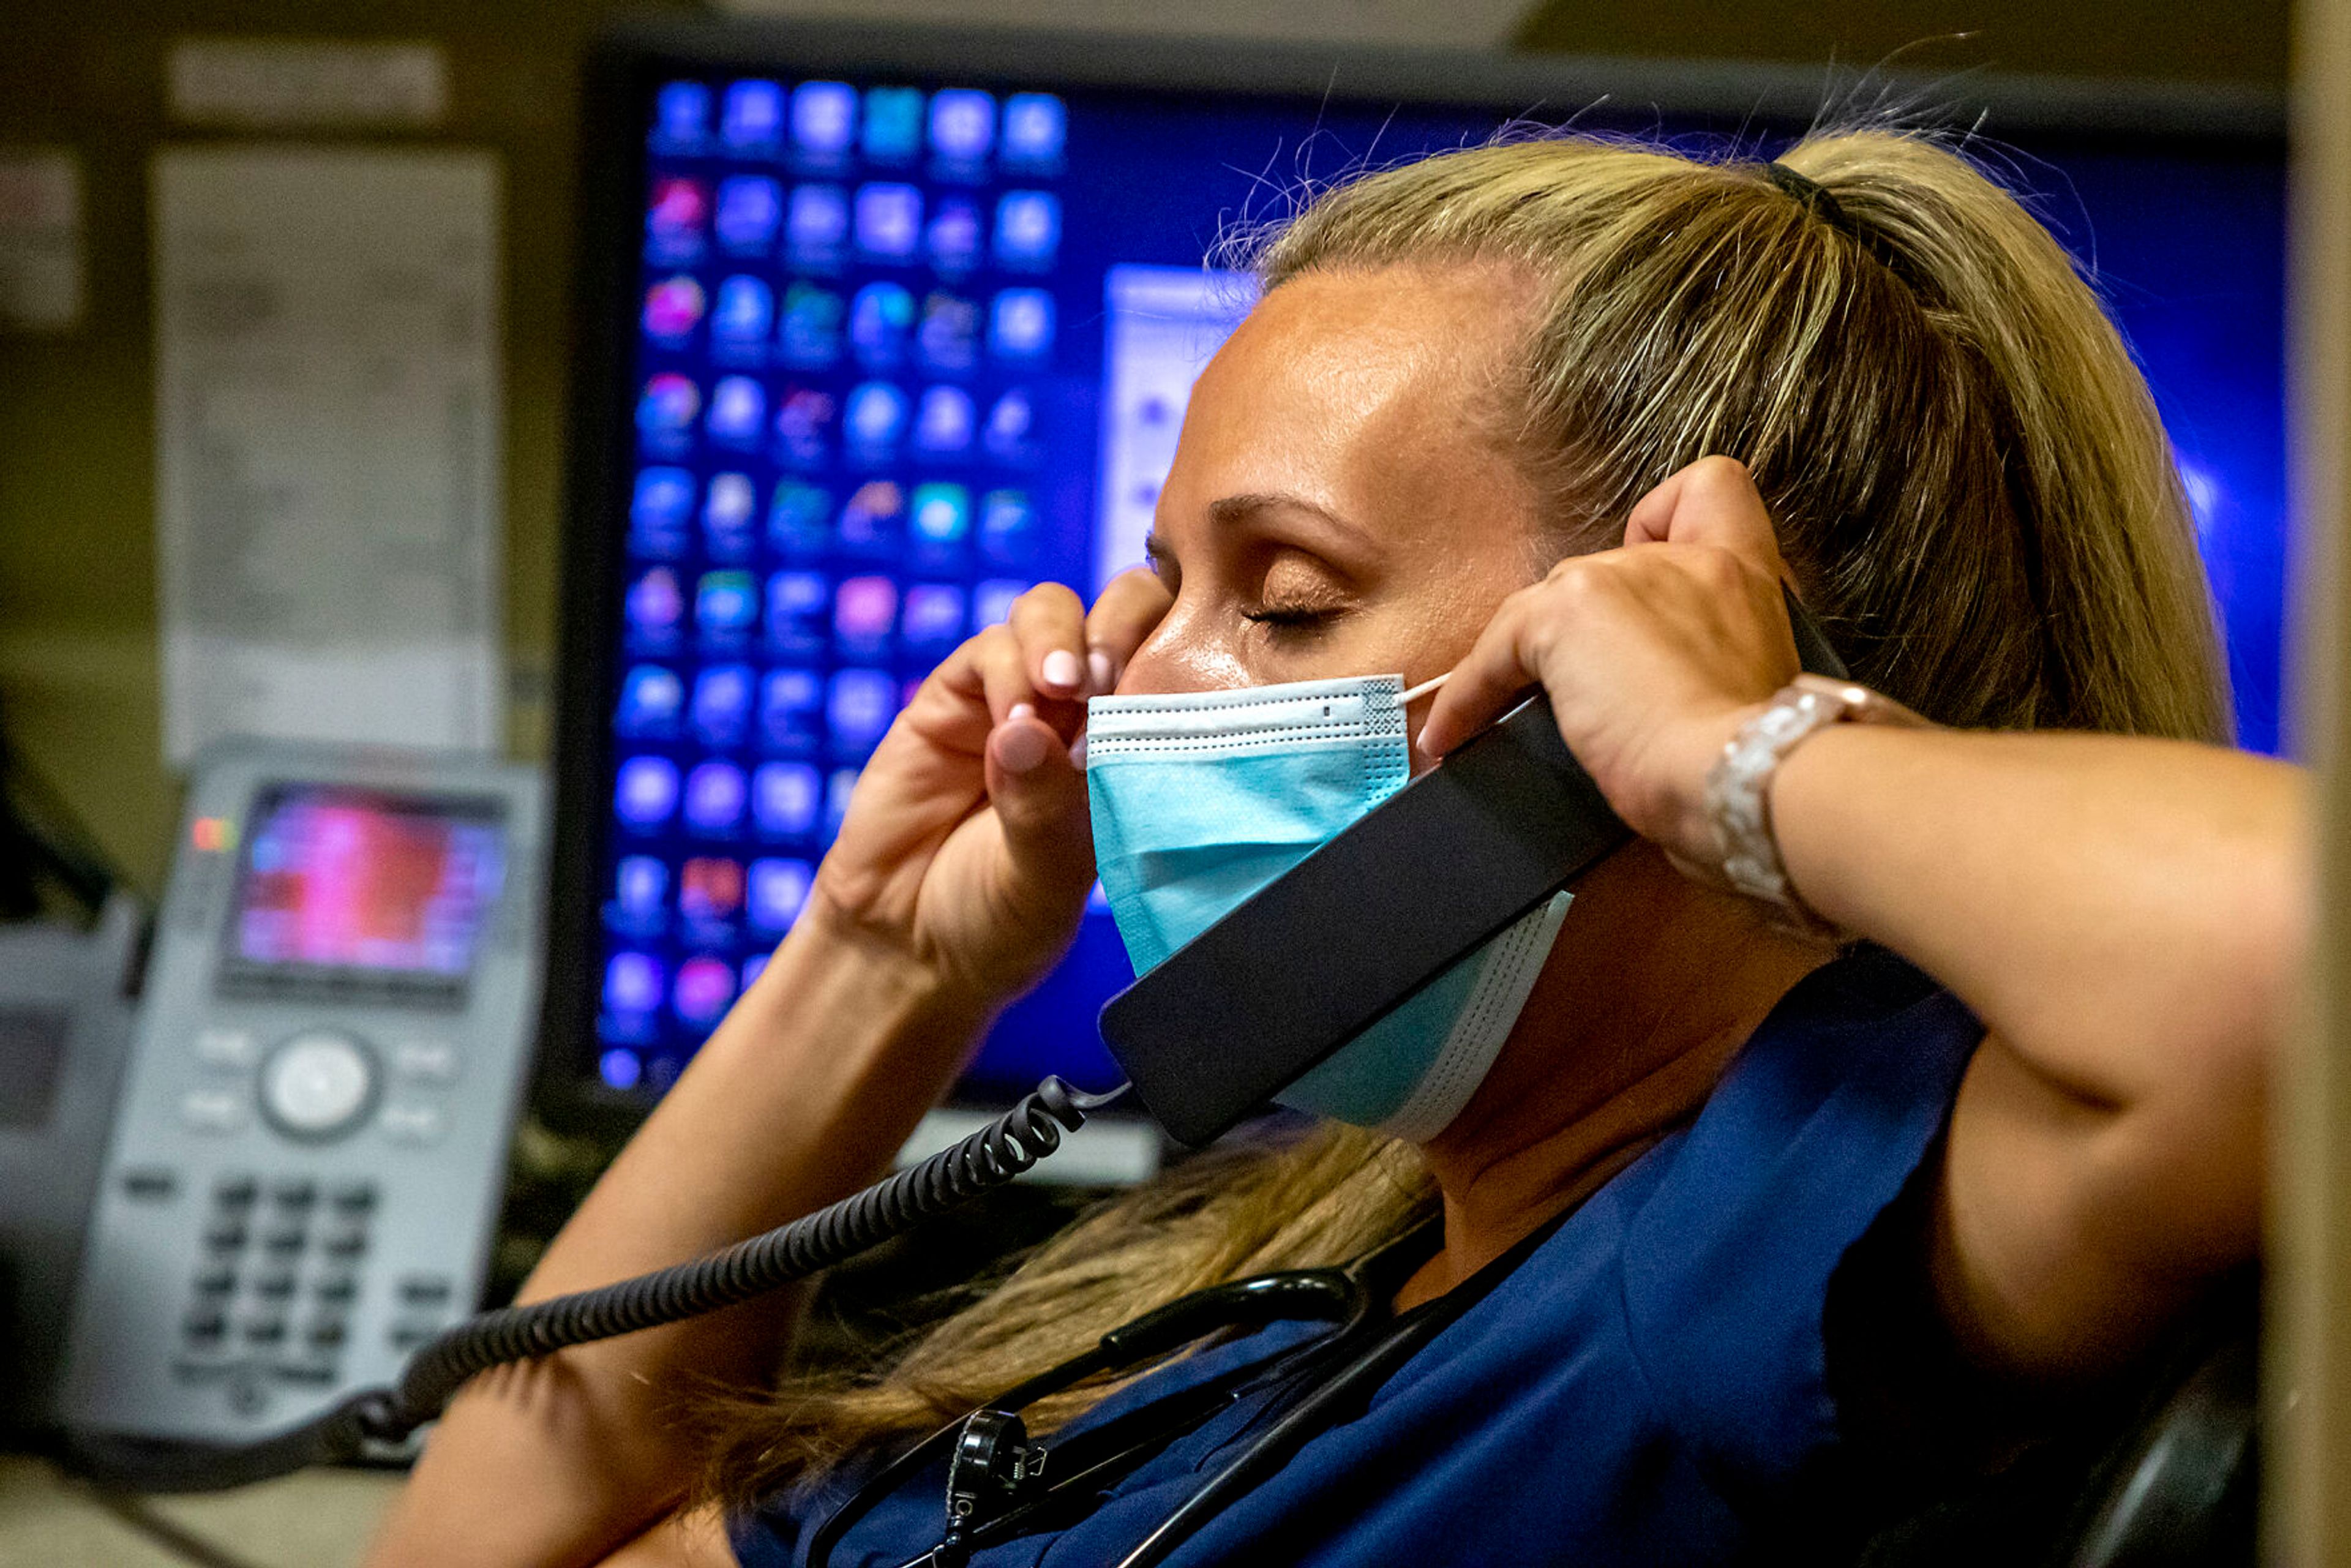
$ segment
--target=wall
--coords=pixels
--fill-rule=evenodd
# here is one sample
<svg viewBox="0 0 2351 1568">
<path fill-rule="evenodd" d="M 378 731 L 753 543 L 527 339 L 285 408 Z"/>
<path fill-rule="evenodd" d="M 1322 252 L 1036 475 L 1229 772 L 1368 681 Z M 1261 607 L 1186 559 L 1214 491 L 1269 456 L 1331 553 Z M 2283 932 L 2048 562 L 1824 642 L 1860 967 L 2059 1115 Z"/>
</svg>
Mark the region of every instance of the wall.
<svg viewBox="0 0 2351 1568">
<path fill-rule="evenodd" d="M 183 35 L 434 38 L 447 48 L 453 106 L 447 125 L 422 140 L 493 148 L 506 167 L 507 631 L 515 663 L 512 743 L 526 755 L 543 746 L 542 691 L 554 642 L 554 559 L 575 136 L 574 57 L 612 5 L 606 0 L 418 0 L 315 8 L 278 0 L 109 0 L 84 7 L 0 1 L 0 144 L 69 145 L 83 158 L 88 264 L 84 325 L 57 337 L 0 335 L 0 713 L 37 768 L 75 802 L 107 849 L 148 889 L 159 886 L 177 817 L 179 780 L 162 766 L 157 677 L 146 166 L 150 151 L 172 132 L 162 118 L 163 66 L 168 42 Z"/>
</svg>

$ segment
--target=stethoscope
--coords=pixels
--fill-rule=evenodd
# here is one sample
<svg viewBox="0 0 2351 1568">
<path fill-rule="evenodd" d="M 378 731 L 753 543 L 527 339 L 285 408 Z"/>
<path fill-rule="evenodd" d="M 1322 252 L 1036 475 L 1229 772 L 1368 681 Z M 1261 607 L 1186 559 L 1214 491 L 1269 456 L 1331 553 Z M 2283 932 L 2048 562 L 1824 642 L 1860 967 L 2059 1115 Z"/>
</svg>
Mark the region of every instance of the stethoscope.
<svg viewBox="0 0 2351 1568">
<path fill-rule="evenodd" d="M 1162 1562 L 1221 1510 L 1278 1469 L 1313 1435 L 1343 1418 L 1472 1302 L 1475 1293 L 1457 1290 L 1399 1315 L 1389 1309 L 1397 1288 L 1434 1250 L 1438 1228 L 1433 1219 L 1348 1267 L 1284 1270 L 1213 1286 L 1178 1299 L 1102 1335 L 1094 1348 L 1030 1379 L 925 1438 L 882 1468 L 818 1527 L 808 1549 L 810 1568 L 828 1568 L 832 1551 L 848 1530 L 888 1496 L 945 1456 L 946 1462 L 943 1532 L 939 1542 L 903 1568 L 960 1568 L 977 1550 L 1088 1511 L 1110 1480 L 1249 1395 L 1270 1389 L 1270 1409 L 1293 1400 L 1259 1437 L 1202 1484 L 1118 1564 L 1118 1568 L 1148 1568 Z M 1325 1322 L 1330 1331 L 1058 1440 L 1029 1439 L 1019 1411 L 1088 1378 L 1134 1370 L 1215 1333 L 1260 1329 L 1279 1322 Z"/>
</svg>

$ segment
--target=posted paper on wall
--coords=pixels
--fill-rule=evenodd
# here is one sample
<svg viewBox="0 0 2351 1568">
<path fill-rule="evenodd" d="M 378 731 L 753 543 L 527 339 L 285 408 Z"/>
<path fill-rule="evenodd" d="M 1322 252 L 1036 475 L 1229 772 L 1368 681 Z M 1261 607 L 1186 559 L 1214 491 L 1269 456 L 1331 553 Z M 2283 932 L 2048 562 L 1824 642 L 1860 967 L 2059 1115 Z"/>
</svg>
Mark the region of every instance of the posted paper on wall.
<svg viewBox="0 0 2351 1568">
<path fill-rule="evenodd" d="M 499 168 L 487 153 L 283 148 L 164 150 L 153 162 L 158 485 L 165 752 L 175 765 L 227 734 L 492 750 L 502 739 L 500 381 L 497 305 Z"/>
</svg>

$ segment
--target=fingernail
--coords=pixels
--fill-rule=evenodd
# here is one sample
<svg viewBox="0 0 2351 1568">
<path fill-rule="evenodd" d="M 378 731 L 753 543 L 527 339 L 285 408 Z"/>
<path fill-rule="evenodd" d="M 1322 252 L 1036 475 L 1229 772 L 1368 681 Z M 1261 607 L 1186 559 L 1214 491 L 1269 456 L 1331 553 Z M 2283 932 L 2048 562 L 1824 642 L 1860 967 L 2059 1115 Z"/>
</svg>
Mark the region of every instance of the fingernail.
<svg viewBox="0 0 2351 1568">
<path fill-rule="evenodd" d="M 1032 718 L 1036 716 L 1034 706 L 1027 702 L 1018 702 L 1007 713 L 1006 723 Z"/>
<path fill-rule="evenodd" d="M 1097 649 L 1088 652 L 1087 664 L 1092 681 L 1092 691 L 1097 695 L 1107 695 L 1115 687 L 1116 674 L 1111 657 L 1106 651 Z"/>
<path fill-rule="evenodd" d="M 1065 649 L 1050 652 L 1042 662 L 1042 677 L 1046 685 L 1064 688 L 1075 688 L 1083 677 L 1083 670 L 1076 654 Z"/>
<path fill-rule="evenodd" d="M 1032 724 L 1005 730 L 998 743 L 998 760 L 1007 769 L 1017 774 L 1025 774 L 1041 763 L 1053 742 L 1051 736 Z M 1014 716 L 1022 716 L 1017 707 Z"/>
</svg>

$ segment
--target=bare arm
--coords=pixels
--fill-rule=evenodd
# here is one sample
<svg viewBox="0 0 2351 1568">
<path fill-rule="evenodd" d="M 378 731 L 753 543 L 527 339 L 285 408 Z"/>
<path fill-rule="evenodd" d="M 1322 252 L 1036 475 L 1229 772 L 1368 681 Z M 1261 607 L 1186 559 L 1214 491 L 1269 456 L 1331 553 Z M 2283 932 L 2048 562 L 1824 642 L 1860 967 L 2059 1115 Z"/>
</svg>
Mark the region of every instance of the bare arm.
<svg viewBox="0 0 2351 1568">
<path fill-rule="evenodd" d="M 2296 768 L 2217 747 L 2115 737 L 1902 731 L 1844 726 L 1813 737 L 1789 758 L 1772 789 L 1773 821 L 1792 881 L 1823 915 L 1912 958 L 1970 1005 L 1989 1031 L 1954 1109 L 1938 1218 L 1937 1284 L 1948 1315 L 1976 1354 L 2026 1373 L 2093 1373 L 2133 1351 L 2215 1274 L 2254 1256 L 2259 1244 L 2267 1069 L 2285 1027 L 2308 919 L 2307 779 Z"/>
<path fill-rule="evenodd" d="M 701 1253 L 817 1208 L 872 1179 L 954 1073 L 974 1026 L 896 956 L 824 928 L 820 921 L 796 931 L 563 1230 L 521 1294 L 529 1301 L 618 1280 Z M 676 1402 L 695 1378 L 750 1382 L 773 1366 L 788 1341 L 791 1303 L 770 1301 L 487 1374 L 462 1393 L 437 1427 L 374 1552 L 376 1563 L 592 1563 L 676 1503 L 696 1459 L 675 1428 Z"/>
<path fill-rule="evenodd" d="M 983 632 L 932 674 L 874 754 L 802 920 L 562 1232 L 521 1293 L 526 1301 L 613 1281 L 714 1249 L 813 1210 L 873 1179 L 948 1083 L 991 1012 L 1039 977 L 1071 940 L 1093 873 L 1082 775 L 1068 754 L 1089 685 L 1102 687 L 1165 608 L 1165 592 L 1146 574 L 1128 574 L 1089 613 L 1068 590 L 1047 584 L 1021 597 L 1008 625 Z M 699 1459 L 675 1421 L 678 1401 L 696 1382 L 758 1382 L 771 1370 L 789 1338 L 791 1304 L 768 1301 L 493 1371 L 465 1390 L 440 1424 L 370 1561 L 377 1566 L 584 1568 L 622 1552 L 664 1552 L 695 1533 L 650 1528 L 676 1507 Z"/>
</svg>

